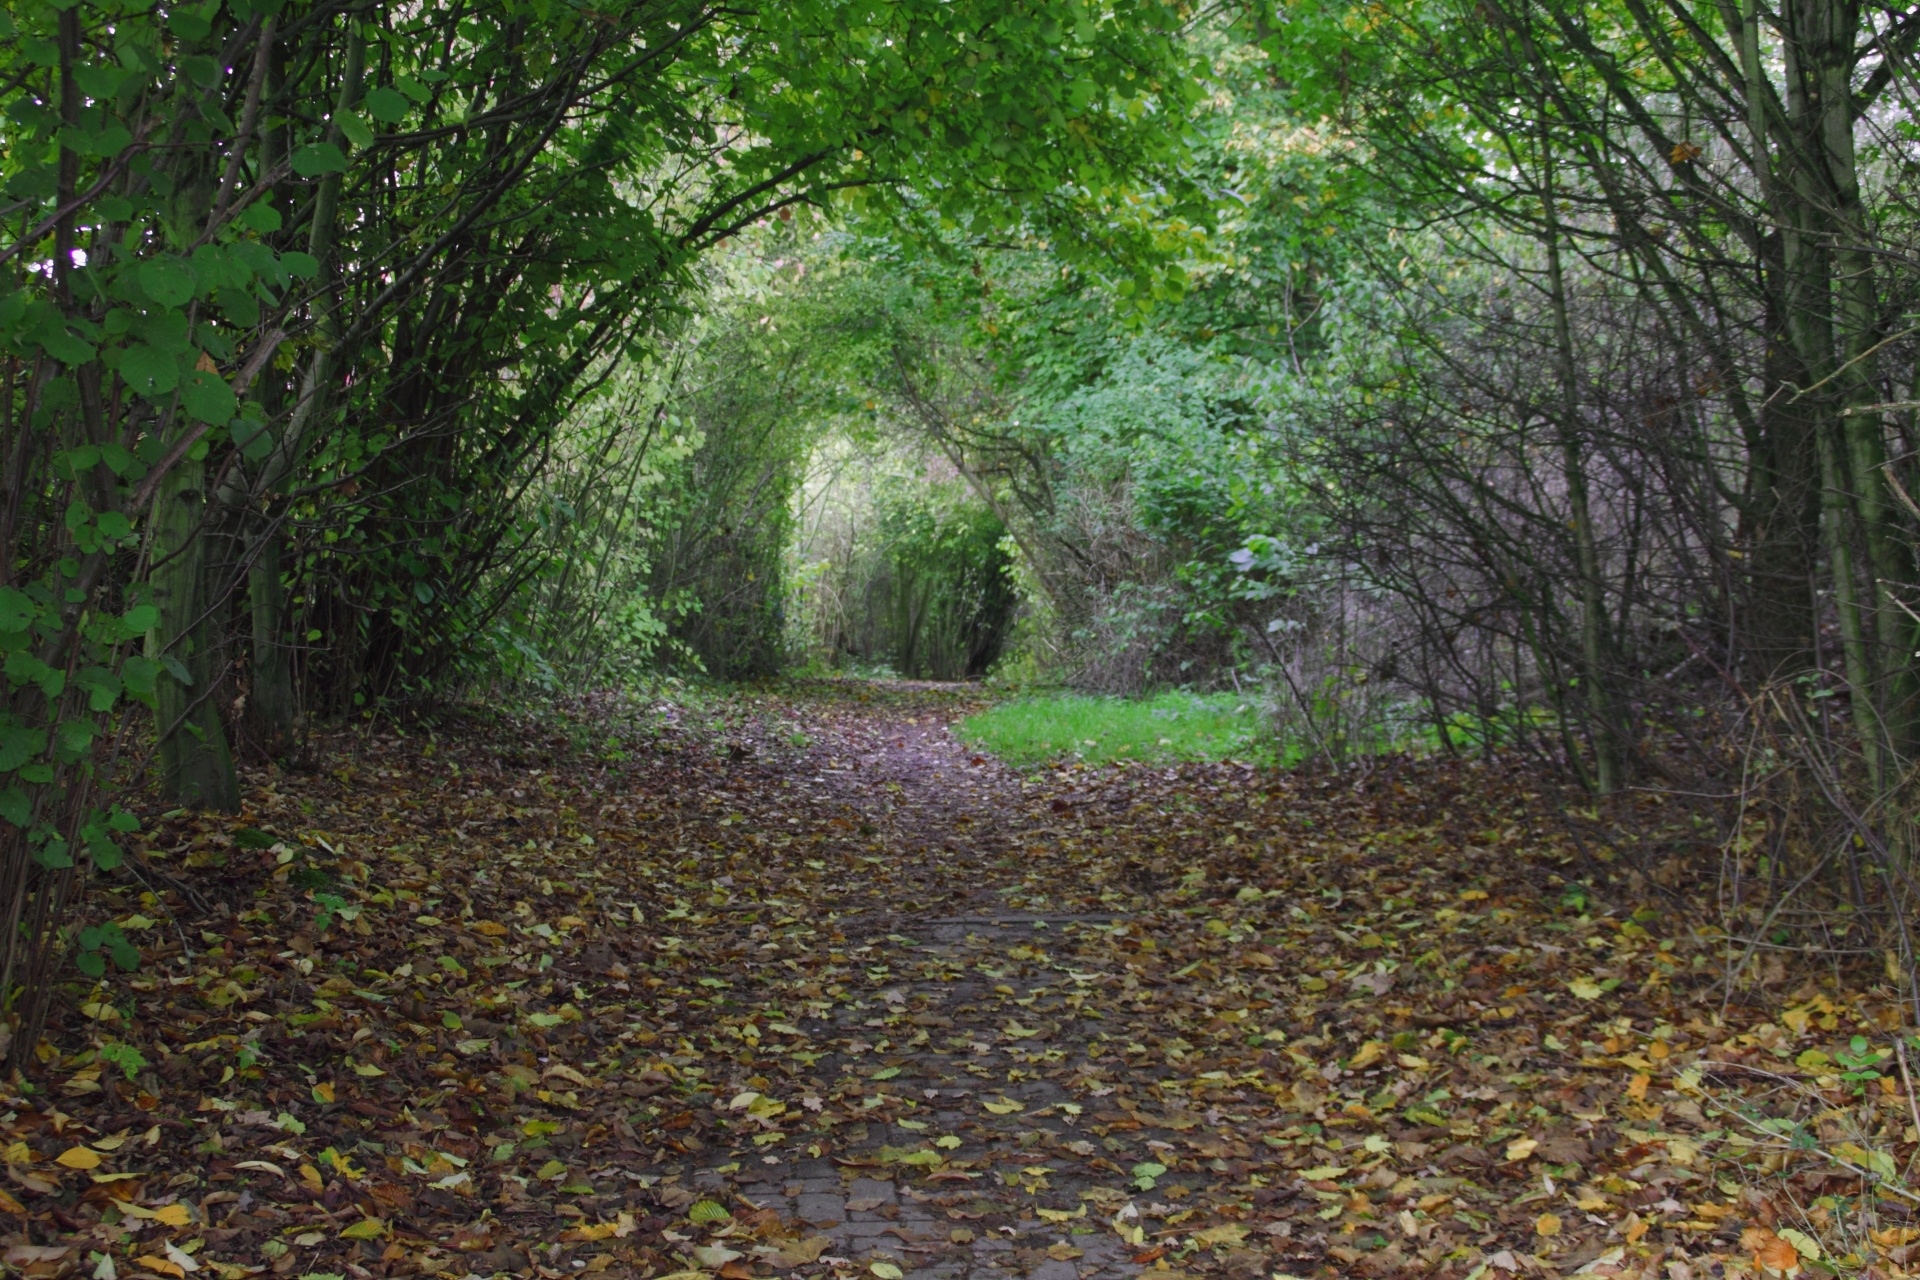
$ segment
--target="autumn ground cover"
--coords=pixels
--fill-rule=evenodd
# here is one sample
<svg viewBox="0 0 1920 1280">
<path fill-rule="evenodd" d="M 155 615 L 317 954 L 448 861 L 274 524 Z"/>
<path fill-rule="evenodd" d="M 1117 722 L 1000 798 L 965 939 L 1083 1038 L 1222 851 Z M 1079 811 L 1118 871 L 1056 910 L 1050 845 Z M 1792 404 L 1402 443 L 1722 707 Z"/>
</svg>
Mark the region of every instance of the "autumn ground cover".
<svg viewBox="0 0 1920 1280">
<path fill-rule="evenodd" d="M 964 690 L 840 681 L 737 696 L 695 708 L 585 702 L 567 719 L 475 715 L 322 738 L 309 772 L 254 773 L 242 817 L 154 816 L 127 877 L 94 886 L 84 906 L 102 952 L 138 948 L 140 965 L 75 989 L 30 1080 L 15 1079 L 4 1102 L 8 1266 L 35 1275 L 809 1277 L 937 1280 L 1422 1275 L 1714 1276 L 1782 1271 L 1903 1274 L 1913 1244 L 1904 1175 L 1919 1124 L 1903 1057 L 1887 1057 L 1902 1014 L 1874 988 L 1776 967 L 1729 991 L 1709 908 L 1614 875 L 1561 818 L 1566 797 L 1496 762 L 1402 761 L 1322 776 L 1217 764 L 1010 769 L 960 744 L 950 726 L 976 706 Z"/>
</svg>

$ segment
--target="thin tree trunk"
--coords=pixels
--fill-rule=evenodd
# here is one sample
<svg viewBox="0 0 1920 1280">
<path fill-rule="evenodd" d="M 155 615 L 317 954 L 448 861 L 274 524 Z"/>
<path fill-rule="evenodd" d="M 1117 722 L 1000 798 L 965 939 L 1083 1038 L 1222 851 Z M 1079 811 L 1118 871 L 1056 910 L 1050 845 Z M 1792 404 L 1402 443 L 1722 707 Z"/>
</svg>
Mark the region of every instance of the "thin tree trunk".
<svg viewBox="0 0 1920 1280">
<path fill-rule="evenodd" d="M 156 682 L 156 717 L 161 795 L 166 804 L 233 812 L 239 809 L 239 791 L 231 752 L 213 692 L 214 676 L 206 591 L 209 539 L 204 533 L 206 509 L 204 460 L 183 459 L 164 479 L 155 498 L 152 589 L 160 620 L 148 639 L 149 656 L 162 661 L 166 669 Z"/>
<path fill-rule="evenodd" d="M 1594 785 L 1599 794 L 1611 794 L 1622 786 L 1626 756 L 1625 727 L 1615 702 L 1607 666 L 1608 636 L 1605 588 L 1593 520 L 1579 421 L 1579 393 L 1560 244 L 1561 233 L 1550 144 L 1544 162 L 1547 260 L 1560 398 L 1559 436 L 1575 547 L 1581 609 L 1583 699 L 1589 711 L 1595 764 Z"/>
</svg>

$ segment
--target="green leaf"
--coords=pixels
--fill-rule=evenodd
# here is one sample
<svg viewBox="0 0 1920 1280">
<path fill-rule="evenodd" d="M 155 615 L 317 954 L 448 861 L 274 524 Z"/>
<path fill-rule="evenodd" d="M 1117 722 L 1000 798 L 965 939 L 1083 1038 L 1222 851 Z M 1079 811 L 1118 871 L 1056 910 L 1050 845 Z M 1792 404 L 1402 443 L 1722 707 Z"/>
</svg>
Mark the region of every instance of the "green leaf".
<svg viewBox="0 0 1920 1280">
<path fill-rule="evenodd" d="M 180 385 L 180 360 L 156 348 L 142 344 L 137 347 L 127 347 L 127 353 L 121 356 L 121 367 L 118 372 L 134 395 L 143 395 L 148 399 L 158 399 Z"/>
<path fill-rule="evenodd" d="M 163 307 L 182 307 L 194 297 L 197 280 L 192 266 L 186 259 L 169 255 L 150 259 L 142 263 L 137 273 L 141 288 L 151 300 Z"/>
<path fill-rule="evenodd" d="M 157 664 L 139 655 L 133 655 L 126 659 L 122 669 L 122 677 L 125 688 L 130 695 L 144 704 L 151 705 L 156 695 L 155 683 L 159 669 Z"/>
<path fill-rule="evenodd" d="M 56 697 L 64 686 L 64 674 L 26 650 L 17 650 L 7 655 L 4 665 L 6 677 L 16 685 L 36 685 L 47 698 Z"/>
<path fill-rule="evenodd" d="M 376 135 L 366 123 L 350 112 L 342 112 L 335 117 L 335 122 L 339 127 L 343 136 L 357 148 L 364 148 L 372 145 Z"/>
<path fill-rule="evenodd" d="M 385 123 L 396 123 L 404 119 L 412 108 L 407 96 L 393 88 L 383 86 L 374 89 L 366 95 L 365 104 L 367 111 L 375 120 Z"/>
<path fill-rule="evenodd" d="M 15 588 L 0 586 L 0 633 L 25 631 L 38 615 L 38 608 L 30 598 Z"/>
<path fill-rule="evenodd" d="M 257 200 L 240 213 L 236 220 L 242 227 L 260 234 L 267 234 L 280 230 L 283 221 L 280 213 L 270 205 Z"/>
<path fill-rule="evenodd" d="M 232 419 L 238 407 L 237 399 L 227 382 L 216 374 L 196 369 L 182 389 L 182 404 L 195 419 L 215 425 L 224 425 Z"/>
<path fill-rule="evenodd" d="M 15 770 L 42 753 L 45 749 L 47 737 L 45 730 L 30 728 L 17 722 L 7 723 L 0 722 L 0 772 L 7 772 Z"/>
<path fill-rule="evenodd" d="M 196 42 L 204 39 L 211 33 L 212 23 L 208 18 L 184 6 L 171 9 L 168 15 L 167 24 L 171 32 L 182 40 L 189 42 Z"/>
<path fill-rule="evenodd" d="M 109 871 L 117 868 L 124 861 L 124 853 L 114 841 L 105 827 L 91 824 L 82 831 L 88 855 L 97 868 Z"/>
<path fill-rule="evenodd" d="M 56 359 L 71 367 L 88 363 L 95 358 L 96 348 L 91 344 L 73 335 L 62 328 L 44 328 L 36 334 L 39 345 Z"/>
<path fill-rule="evenodd" d="M 322 142 L 309 144 L 296 151 L 291 158 L 291 164 L 296 174 L 304 178 L 314 178 L 326 174 L 345 172 L 348 167 L 347 158 L 337 145 Z"/>
</svg>

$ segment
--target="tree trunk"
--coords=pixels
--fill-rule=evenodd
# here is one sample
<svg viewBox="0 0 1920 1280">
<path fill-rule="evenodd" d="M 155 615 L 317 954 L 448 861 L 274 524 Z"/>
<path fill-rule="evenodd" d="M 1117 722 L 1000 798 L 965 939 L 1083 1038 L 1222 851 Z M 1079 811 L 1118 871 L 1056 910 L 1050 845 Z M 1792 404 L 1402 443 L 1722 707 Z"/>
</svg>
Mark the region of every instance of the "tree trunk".
<svg viewBox="0 0 1920 1280">
<path fill-rule="evenodd" d="M 149 656 L 161 661 L 166 669 L 156 683 L 156 721 L 162 802 L 173 805 L 235 813 L 239 807 L 239 790 L 229 743 L 212 692 L 216 675 L 211 661 L 210 624 L 206 587 L 209 540 L 203 529 L 206 506 L 204 461 L 183 459 L 165 478 L 155 498 L 152 589 L 160 620 L 148 639 Z"/>
<path fill-rule="evenodd" d="M 298 709 L 293 677 L 290 640 L 285 627 L 285 594 L 282 563 L 283 535 L 277 524 L 271 524 L 260 532 L 249 574 L 248 592 L 251 609 L 251 685 L 247 719 L 260 751 L 270 757 L 282 757 L 295 746 L 299 725 Z"/>
<path fill-rule="evenodd" d="M 1607 659 L 1610 648 L 1604 581 L 1591 507 L 1580 420 L 1578 376 L 1570 324 L 1560 241 L 1561 233 L 1550 146 L 1543 158 L 1547 257 L 1560 401 L 1559 435 L 1575 549 L 1581 610 L 1582 698 L 1588 710 L 1595 762 L 1594 785 L 1597 794 L 1612 794 L 1621 788 L 1629 751 L 1626 720 L 1617 705 Z"/>
</svg>

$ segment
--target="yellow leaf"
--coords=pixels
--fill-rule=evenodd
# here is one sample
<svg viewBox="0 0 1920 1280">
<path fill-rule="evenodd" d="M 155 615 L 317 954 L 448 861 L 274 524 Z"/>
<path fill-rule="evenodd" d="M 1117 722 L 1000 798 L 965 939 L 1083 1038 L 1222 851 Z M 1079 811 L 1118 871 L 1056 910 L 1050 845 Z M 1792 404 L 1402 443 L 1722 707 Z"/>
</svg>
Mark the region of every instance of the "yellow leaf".
<svg viewBox="0 0 1920 1280">
<path fill-rule="evenodd" d="M 962 1145 L 962 1140 L 954 1135 L 944 1135 L 934 1140 L 934 1145 L 940 1148 L 950 1150 L 956 1149 Z"/>
<path fill-rule="evenodd" d="M 1820 1246 L 1812 1237 L 1796 1229 L 1788 1227 L 1777 1228 L 1777 1234 L 1784 1240 L 1793 1246 L 1802 1257 L 1809 1261 L 1817 1261 L 1821 1256 Z"/>
<path fill-rule="evenodd" d="M 158 1274 L 183 1278 L 186 1274 L 183 1268 L 168 1259 L 152 1255 L 144 1255 L 134 1259 L 135 1264 Z"/>
<path fill-rule="evenodd" d="M 1226 1246 L 1231 1247 L 1240 1245 L 1249 1233 L 1249 1229 L 1243 1225 L 1230 1223 L 1215 1226 L 1195 1233 L 1193 1239 L 1198 1243 L 1206 1247 Z"/>
<path fill-rule="evenodd" d="M 370 1064 L 355 1064 L 353 1068 L 357 1076 L 366 1077 L 378 1077 L 387 1074 L 380 1067 Z"/>
<path fill-rule="evenodd" d="M 476 921 L 470 927 L 473 931 L 489 937 L 498 937 L 507 935 L 511 931 L 505 926 L 493 921 Z"/>
<path fill-rule="evenodd" d="M 164 1225 L 178 1227 L 190 1225 L 192 1220 L 191 1213 L 186 1205 L 178 1203 L 163 1206 L 156 1211 L 154 1219 Z"/>
<path fill-rule="evenodd" d="M 335 1089 L 332 1082 L 324 1082 L 313 1086 L 312 1093 L 314 1100 L 321 1103 L 333 1103 L 336 1099 Z"/>
<path fill-rule="evenodd" d="M 1604 994 L 1604 989 L 1590 978 L 1584 977 L 1570 981 L 1567 985 L 1569 990 L 1577 997 L 1583 1000 L 1594 1000 Z"/>
<path fill-rule="evenodd" d="M 1522 1138 L 1511 1143 L 1507 1146 L 1505 1154 L 1507 1160 L 1513 1162 L 1522 1161 L 1531 1157 L 1538 1146 L 1538 1140 L 1531 1138 Z"/>
<path fill-rule="evenodd" d="M 998 1099 L 989 1100 L 983 1103 L 984 1108 L 991 1113 L 997 1115 L 1005 1115 L 1025 1111 L 1024 1103 L 1002 1097 Z"/>
<path fill-rule="evenodd" d="M 25 1210 L 24 1206 L 13 1197 L 4 1191 L 0 1191 L 0 1212 L 23 1214 Z"/>
<path fill-rule="evenodd" d="M 1543 1237 L 1553 1237 L 1560 1232 L 1562 1224 L 1561 1220 L 1558 1216 L 1551 1213 L 1544 1213 L 1537 1218 L 1534 1225 L 1536 1233 Z"/>
<path fill-rule="evenodd" d="M 1637 1103 L 1645 1100 L 1650 1082 L 1650 1076 L 1643 1072 L 1636 1075 L 1630 1080 L 1627 1091 L 1629 1098 Z"/>
<path fill-rule="evenodd" d="M 310 1191 L 317 1196 L 325 1189 L 320 1173 L 312 1164 L 301 1164 L 297 1171 L 300 1182 Z"/>
<path fill-rule="evenodd" d="M 1377 1062 L 1385 1055 L 1386 1047 L 1384 1041 L 1372 1040 L 1365 1043 L 1348 1064 L 1349 1069 L 1358 1070 Z"/>
<path fill-rule="evenodd" d="M 368 1240 L 375 1239 L 386 1233 L 386 1225 L 378 1218 L 366 1218 L 344 1229 L 340 1234 L 341 1238 L 347 1239 Z"/>
<path fill-rule="evenodd" d="M 575 1227 L 563 1234 L 562 1240 L 589 1242 L 605 1239 L 613 1236 L 618 1228 L 617 1223 L 602 1223 L 600 1224 L 583 1224 Z"/>
<path fill-rule="evenodd" d="M 74 1146 L 61 1153 L 56 1159 L 56 1163 L 75 1170 L 90 1170 L 96 1168 L 103 1162 L 98 1153 L 81 1146 Z"/>
</svg>

